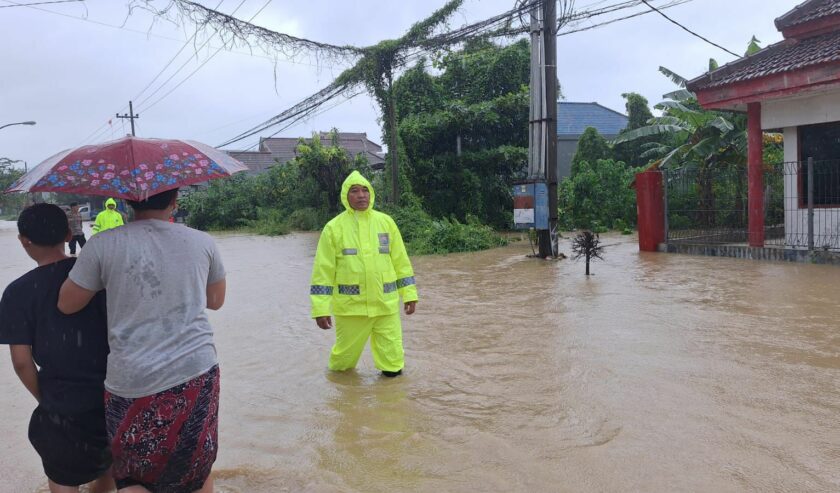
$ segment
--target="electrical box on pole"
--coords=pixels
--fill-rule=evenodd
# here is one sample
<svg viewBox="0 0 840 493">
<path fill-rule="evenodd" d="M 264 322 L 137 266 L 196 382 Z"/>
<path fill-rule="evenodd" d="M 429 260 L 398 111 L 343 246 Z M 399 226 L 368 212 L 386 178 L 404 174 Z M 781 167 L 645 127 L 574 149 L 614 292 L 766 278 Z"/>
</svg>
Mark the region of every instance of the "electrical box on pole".
<svg viewBox="0 0 840 493">
<path fill-rule="evenodd" d="M 514 187 L 514 225 L 516 229 L 528 229 L 547 230 L 549 227 L 549 211 L 548 188 L 546 183 L 540 182 L 523 182 L 517 183 Z"/>
</svg>

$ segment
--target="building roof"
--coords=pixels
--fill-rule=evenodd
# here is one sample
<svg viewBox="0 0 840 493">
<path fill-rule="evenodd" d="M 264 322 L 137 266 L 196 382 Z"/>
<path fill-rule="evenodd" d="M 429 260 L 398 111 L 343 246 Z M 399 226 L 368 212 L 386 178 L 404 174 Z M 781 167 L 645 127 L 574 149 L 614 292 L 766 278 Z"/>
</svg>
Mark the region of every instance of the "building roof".
<svg viewBox="0 0 840 493">
<path fill-rule="evenodd" d="M 805 23 L 818 20 L 833 15 L 840 14 L 840 0 L 808 0 L 792 9 L 792 10 L 775 20 L 775 24 L 778 30 L 782 31 Z"/>
<path fill-rule="evenodd" d="M 260 140 L 259 147 L 260 151 L 271 153 L 273 159 L 276 159 L 279 163 L 284 164 L 292 160 L 296 157 L 296 149 L 299 139 L 299 138 L 284 137 L 280 138 L 261 138 Z"/>
<path fill-rule="evenodd" d="M 270 152 L 238 151 L 224 151 L 229 155 L 245 164 L 250 169 L 246 172 L 251 175 L 262 173 L 275 164 L 274 158 Z"/>
<path fill-rule="evenodd" d="M 366 157 L 371 167 L 375 168 L 379 165 L 384 165 L 384 159 L 378 154 L 382 152 L 382 146 L 368 139 L 366 133 L 338 132 L 338 145 L 354 157 L 360 153 Z M 260 150 L 269 152 L 281 163 L 285 163 L 293 159 L 296 155 L 295 151 L 299 138 L 266 138 L 260 140 Z M 322 143 L 329 145 L 329 132 L 319 132 Z M 312 138 L 306 138 L 305 141 L 310 142 Z"/>
<path fill-rule="evenodd" d="M 723 66 L 716 70 L 705 74 L 687 83 L 688 90 L 695 91 L 714 88 L 796 70 L 827 63 L 840 61 L 840 31 L 798 40 L 784 40 L 778 43 L 771 45 L 752 55 Z"/>
<path fill-rule="evenodd" d="M 284 137 L 278 138 L 261 138 L 259 151 L 224 151 L 242 162 L 250 168 L 249 174 L 258 174 L 277 164 L 284 164 L 296 158 L 296 149 L 300 138 Z M 384 167 L 384 160 L 381 146 L 369 140 L 365 133 L 349 133 L 340 132 L 338 136 L 338 145 L 343 148 L 353 157 L 362 153 L 367 159 L 370 166 L 375 169 L 380 169 Z M 322 143 L 329 145 L 329 132 L 319 132 Z M 305 141 L 310 142 L 312 138 L 306 138 Z"/>
<path fill-rule="evenodd" d="M 581 136 L 588 127 L 594 127 L 601 135 L 610 136 L 616 136 L 627 126 L 629 119 L 625 115 L 596 103 L 568 102 L 560 101 L 558 105 L 557 118 L 557 136 Z"/>
</svg>

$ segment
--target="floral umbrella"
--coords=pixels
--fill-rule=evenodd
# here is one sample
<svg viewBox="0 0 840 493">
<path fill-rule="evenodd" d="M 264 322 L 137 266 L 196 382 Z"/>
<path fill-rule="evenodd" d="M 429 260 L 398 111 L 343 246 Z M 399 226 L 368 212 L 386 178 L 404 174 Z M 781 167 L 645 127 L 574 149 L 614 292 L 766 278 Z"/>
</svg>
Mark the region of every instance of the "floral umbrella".
<svg viewBox="0 0 840 493">
<path fill-rule="evenodd" d="M 120 139 L 95 145 L 84 146 L 60 152 L 39 164 L 13 184 L 6 192 L 37 192 L 41 191 L 106 196 L 139 201 L 161 192 L 213 179 L 227 177 L 235 173 L 248 170 L 247 166 L 223 152 L 205 144 L 187 140 L 143 139 L 127 136 Z"/>
</svg>

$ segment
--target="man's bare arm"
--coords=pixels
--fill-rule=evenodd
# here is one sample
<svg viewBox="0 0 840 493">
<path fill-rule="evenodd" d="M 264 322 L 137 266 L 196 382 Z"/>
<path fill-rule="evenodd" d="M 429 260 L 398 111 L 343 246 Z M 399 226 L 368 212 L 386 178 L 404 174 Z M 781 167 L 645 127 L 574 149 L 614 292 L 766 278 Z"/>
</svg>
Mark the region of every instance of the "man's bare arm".
<svg viewBox="0 0 840 493">
<path fill-rule="evenodd" d="M 71 280 L 67 278 L 64 282 L 60 290 L 58 301 L 58 310 L 67 315 L 76 313 L 82 310 L 91 300 L 95 296 L 96 292 L 88 290 L 79 286 Z"/>
<path fill-rule="evenodd" d="M 226 290 L 226 283 L 225 278 L 221 280 L 208 285 L 206 290 L 207 298 L 207 308 L 211 310 L 219 310 L 223 305 L 225 300 Z"/>
<path fill-rule="evenodd" d="M 10 345 L 11 357 L 14 369 L 20 380 L 29 392 L 40 402 L 40 397 L 37 368 L 34 362 L 30 345 Z"/>
</svg>

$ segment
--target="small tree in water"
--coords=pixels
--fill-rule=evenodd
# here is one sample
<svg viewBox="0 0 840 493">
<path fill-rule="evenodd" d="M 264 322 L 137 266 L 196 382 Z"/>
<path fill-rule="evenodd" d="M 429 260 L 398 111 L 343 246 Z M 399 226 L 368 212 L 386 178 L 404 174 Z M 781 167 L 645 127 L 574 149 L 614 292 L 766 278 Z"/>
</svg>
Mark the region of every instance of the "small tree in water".
<svg viewBox="0 0 840 493">
<path fill-rule="evenodd" d="M 576 235 L 572 240 L 573 259 L 578 259 L 584 256 L 586 263 L 586 276 L 590 275 L 590 260 L 593 258 L 603 260 L 603 246 L 600 245 L 599 235 L 589 230 L 584 230 Z"/>
</svg>

